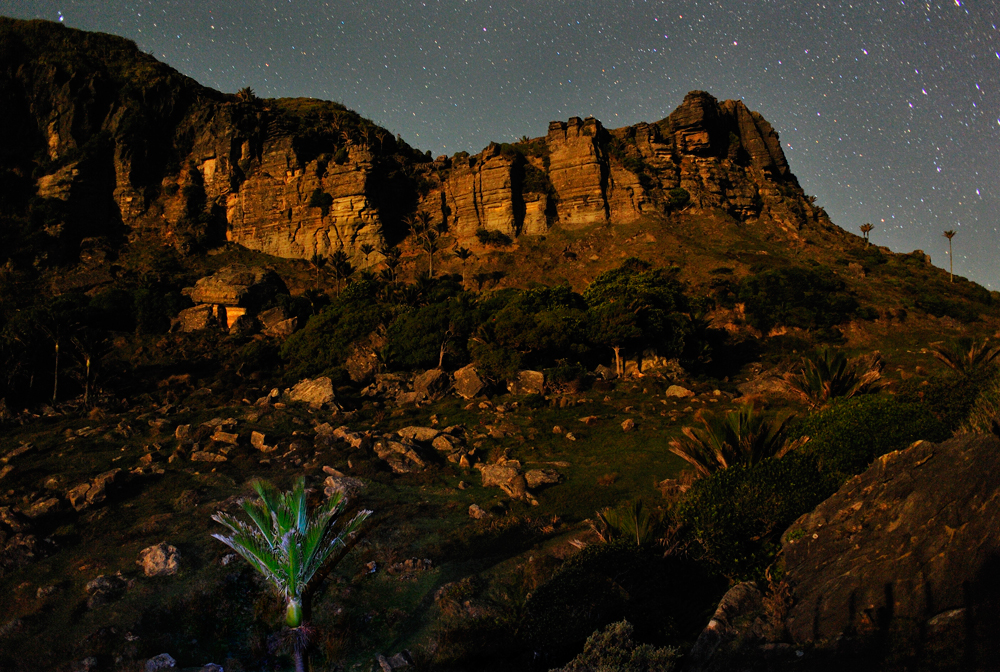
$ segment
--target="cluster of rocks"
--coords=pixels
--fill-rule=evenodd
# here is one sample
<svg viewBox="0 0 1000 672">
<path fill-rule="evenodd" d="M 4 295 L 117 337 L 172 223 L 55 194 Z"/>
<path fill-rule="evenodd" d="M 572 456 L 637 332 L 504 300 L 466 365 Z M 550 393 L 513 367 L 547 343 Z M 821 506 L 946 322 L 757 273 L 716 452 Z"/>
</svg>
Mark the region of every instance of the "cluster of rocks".
<svg viewBox="0 0 1000 672">
<path fill-rule="evenodd" d="M 533 469 L 524 471 L 520 461 L 501 457 L 496 462 L 476 464 L 476 468 L 481 471 L 482 487 L 498 487 L 514 500 L 526 501 L 532 505 L 537 505 L 538 501 L 531 491 L 547 485 L 559 483 L 561 479 L 559 472 L 549 469 Z M 484 517 L 482 510 L 477 506 L 475 510 L 470 507 L 470 516 L 474 518 L 480 518 Z"/>
<path fill-rule="evenodd" d="M 287 289 L 278 275 L 273 270 L 234 265 L 221 269 L 213 275 L 199 279 L 194 287 L 186 288 L 182 291 L 197 305 L 180 312 L 173 322 L 171 330 L 186 332 L 214 329 L 240 335 L 246 335 L 260 332 L 270 336 L 281 338 L 287 337 L 298 328 L 298 319 L 281 307 L 262 310 L 265 305 L 279 294 L 288 294 Z"/>
<path fill-rule="evenodd" d="M 369 445 L 378 457 L 387 463 L 394 473 L 400 474 L 421 471 L 439 455 L 448 461 L 469 468 L 476 459 L 476 448 L 468 448 L 464 437 L 465 427 L 457 425 L 440 429 L 429 427 L 410 426 L 382 436 L 371 436 Z"/>
<path fill-rule="evenodd" d="M 8 573 L 37 560 L 47 554 L 49 544 L 39 540 L 33 529 L 31 522 L 27 517 L 9 507 L 0 507 L 0 579 Z"/>
</svg>

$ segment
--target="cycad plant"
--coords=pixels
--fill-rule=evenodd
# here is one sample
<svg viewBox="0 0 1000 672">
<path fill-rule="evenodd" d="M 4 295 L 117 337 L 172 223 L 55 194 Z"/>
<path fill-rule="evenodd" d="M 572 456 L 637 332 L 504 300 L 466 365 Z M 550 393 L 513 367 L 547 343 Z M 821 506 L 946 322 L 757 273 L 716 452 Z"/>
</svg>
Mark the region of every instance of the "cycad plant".
<svg viewBox="0 0 1000 672">
<path fill-rule="evenodd" d="M 789 441 L 784 433 L 791 416 L 782 419 L 766 417 L 755 412 L 752 406 L 742 406 L 720 418 L 700 411 L 696 416 L 705 428 L 683 427 L 684 439 L 672 439 L 668 447 L 671 451 L 692 465 L 699 476 L 708 476 L 714 472 L 738 464 L 753 465 L 771 457 L 781 457 L 804 443 L 804 439 Z"/>
<path fill-rule="evenodd" d="M 659 512 L 645 508 L 641 499 L 636 499 L 622 503 L 616 507 L 607 507 L 596 512 L 598 523 L 591 522 L 591 526 L 604 543 L 619 540 L 634 544 L 639 548 L 649 545 L 656 540 L 663 526 L 662 516 Z"/>
<path fill-rule="evenodd" d="M 218 512 L 211 518 L 230 529 L 231 535 L 211 534 L 245 559 L 281 593 L 286 603 L 286 626 L 304 635 L 303 621 L 304 602 L 319 579 L 326 575 L 326 571 L 350 549 L 348 543 L 371 513 L 368 509 L 360 511 L 346 524 L 338 526 L 338 516 L 344 508 L 344 501 L 338 492 L 312 513 L 308 510 L 304 478 L 300 478 L 289 492 L 281 492 L 267 481 L 257 480 L 251 484 L 260 499 L 241 501 L 242 508 L 250 518 L 249 522 L 223 512 Z M 292 637 L 296 672 L 304 671 L 304 637 Z"/>
<path fill-rule="evenodd" d="M 937 359 L 960 375 L 966 377 L 971 377 L 993 365 L 1000 355 L 1000 348 L 990 347 L 987 340 L 979 341 L 967 338 L 960 338 L 950 347 L 942 345 L 932 346 L 932 354 Z"/>
<path fill-rule="evenodd" d="M 821 407 L 836 397 L 850 398 L 858 395 L 877 392 L 885 386 L 886 382 L 880 377 L 885 364 L 878 353 L 849 360 L 843 352 L 832 353 L 828 350 L 823 350 L 816 358 L 803 358 L 801 372 L 787 376 L 786 380 L 789 387 L 800 394 L 814 408 Z"/>
</svg>

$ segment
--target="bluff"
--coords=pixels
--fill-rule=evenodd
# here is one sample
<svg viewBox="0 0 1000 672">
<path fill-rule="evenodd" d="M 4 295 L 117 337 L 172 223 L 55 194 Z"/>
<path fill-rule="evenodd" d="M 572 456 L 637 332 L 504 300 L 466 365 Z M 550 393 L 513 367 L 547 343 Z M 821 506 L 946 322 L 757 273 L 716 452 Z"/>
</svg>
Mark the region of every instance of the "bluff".
<svg viewBox="0 0 1000 672">
<path fill-rule="evenodd" d="M 790 171 L 772 126 L 740 101 L 718 101 L 706 92 L 692 91 L 672 114 L 660 121 L 607 130 L 594 118 L 552 122 L 546 135 L 512 144 L 491 144 L 480 153 L 432 159 L 370 121 L 336 103 L 307 99 L 260 100 L 247 88 L 232 96 L 206 88 L 141 52 L 134 43 L 113 36 L 77 31 L 52 22 L 0 19 L 0 114 L 7 121 L 0 130 L 0 180 L 8 193 L 2 208 L 29 221 L 33 240 L 61 260 L 76 260 L 84 248 L 153 237 L 186 249 L 228 241 L 276 256 L 306 259 L 343 250 L 357 262 L 364 257 L 363 246 L 395 245 L 407 239 L 407 217 L 423 209 L 434 222 L 445 222 L 454 243 L 477 247 L 476 233 L 483 229 L 517 237 L 543 234 L 551 229 L 624 224 L 645 217 L 666 217 L 678 211 L 722 213 L 736 223 L 759 222 L 792 236 L 806 227 L 832 228 L 823 210 L 814 206 Z"/>
</svg>

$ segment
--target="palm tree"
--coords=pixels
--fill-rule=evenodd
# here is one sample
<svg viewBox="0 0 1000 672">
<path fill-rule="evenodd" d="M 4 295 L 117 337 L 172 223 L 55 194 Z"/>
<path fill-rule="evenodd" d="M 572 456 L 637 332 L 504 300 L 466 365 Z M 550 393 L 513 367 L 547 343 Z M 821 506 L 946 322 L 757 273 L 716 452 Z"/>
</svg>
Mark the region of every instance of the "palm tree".
<svg viewBox="0 0 1000 672">
<path fill-rule="evenodd" d="M 364 254 L 365 258 L 365 264 L 367 269 L 369 263 L 369 256 L 375 251 L 375 247 L 370 243 L 364 243 L 358 248 Z"/>
<path fill-rule="evenodd" d="M 949 241 L 949 248 L 950 282 L 953 282 L 953 268 L 952 245 L 952 238 L 955 236 L 956 232 L 955 230 L 946 230 L 943 234 Z"/>
<path fill-rule="evenodd" d="M 317 252 L 310 258 L 310 264 L 314 267 L 316 275 L 315 276 L 315 288 L 318 289 L 321 269 L 325 266 L 328 261 L 326 257 Z"/>
<path fill-rule="evenodd" d="M 425 211 L 419 211 L 413 216 L 407 217 L 406 222 L 414 235 L 420 247 L 428 253 L 429 261 L 428 275 L 433 276 L 433 254 L 440 249 L 440 236 L 447 232 L 447 221 L 443 220 L 435 225 L 431 225 L 431 215 Z"/>
<path fill-rule="evenodd" d="M 296 672 L 303 672 L 307 630 L 302 623 L 306 602 L 312 591 L 333 565 L 343 557 L 356 540 L 353 536 L 372 512 L 362 509 L 347 524 L 337 527 L 338 517 L 345 506 L 339 492 L 310 514 L 307 503 L 304 478 L 300 477 L 291 491 L 282 493 L 266 481 L 256 480 L 251 484 L 260 499 L 241 501 L 242 508 L 250 518 L 250 523 L 221 511 L 213 515 L 212 519 L 230 529 L 231 535 L 211 534 L 217 539 L 227 545 L 249 562 L 252 567 L 262 574 L 286 600 L 286 625 L 291 631 Z"/>
<path fill-rule="evenodd" d="M 865 244 L 865 248 L 867 249 L 869 242 L 869 233 L 874 229 L 873 225 L 869 223 L 864 223 L 860 228 L 864 236 Z"/>
<path fill-rule="evenodd" d="M 672 439 L 669 444 L 669 450 L 694 466 L 698 476 L 708 476 L 715 471 L 739 464 L 751 466 L 771 457 L 779 458 L 805 443 L 804 439 L 789 442 L 785 435 L 786 426 L 791 419 L 768 419 L 762 415 L 755 414 L 752 406 L 743 406 L 719 418 L 700 411 L 695 417 L 703 424 L 704 428 L 683 427 L 684 439 Z"/>
<path fill-rule="evenodd" d="M 338 296 L 342 287 L 342 282 L 348 278 L 354 273 L 355 269 L 344 250 L 340 249 L 333 254 L 330 259 L 331 265 L 338 282 Z"/>
<path fill-rule="evenodd" d="M 468 249 L 460 246 L 455 249 L 453 253 L 455 257 L 461 260 L 462 264 L 462 287 L 465 288 L 466 262 L 472 256 L 472 252 Z"/>
</svg>

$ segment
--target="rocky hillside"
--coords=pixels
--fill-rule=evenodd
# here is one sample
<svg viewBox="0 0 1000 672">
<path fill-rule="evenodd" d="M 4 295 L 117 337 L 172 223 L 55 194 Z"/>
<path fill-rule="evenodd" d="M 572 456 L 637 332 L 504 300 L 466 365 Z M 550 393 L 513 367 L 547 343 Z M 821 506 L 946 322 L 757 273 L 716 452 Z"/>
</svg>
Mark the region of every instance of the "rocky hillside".
<svg viewBox="0 0 1000 672">
<path fill-rule="evenodd" d="M 276 256 L 307 259 L 343 250 L 356 262 L 365 257 L 361 246 L 395 244 L 407 236 L 406 218 L 422 209 L 434 223 L 445 222 L 456 243 L 476 248 L 478 231 L 499 232 L 513 239 L 600 224 L 620 225 L 681 210 L 724 214 L 736 222 L 759 222 L 792 236 L 806 227 L 832 228 L 823 210 L 812 205 L 788 167 L 776 133 L 766 121 L 739 101 L 718 101 L 706 92 L 692 92 L 666 120 L 609 130 L 594 118 L 552 122 L 546 136 L 431 160 L 382 128 L 335 103 L 308 99 L 260 100 L 248 89 L 231 96 L 203 87 L 138 50 L 135 44 L 121 38 L 72 30 L 55 23 L 0 19 L 0 113 L 4 118 L 0 174 L 14 194 L 4 206 L 43 224 L 42 242 L 62 260 L 76 260 L 82 247 L 113 246 L 125 239 L 155 235 L 186 249 L 228 241 Z"/>
</svg>

